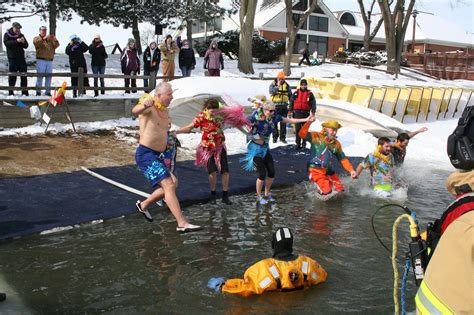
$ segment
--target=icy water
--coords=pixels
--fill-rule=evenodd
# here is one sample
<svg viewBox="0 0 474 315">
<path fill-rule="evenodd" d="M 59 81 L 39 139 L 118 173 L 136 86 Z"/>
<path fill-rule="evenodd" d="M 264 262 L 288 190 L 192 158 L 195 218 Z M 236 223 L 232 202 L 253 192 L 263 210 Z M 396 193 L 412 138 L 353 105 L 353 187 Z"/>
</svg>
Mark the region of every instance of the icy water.
<svg viewBox="0 0 474 315">
<path fill-rule="evenodd" d="M 187 235 L 179 235 L 175 230 L 175 224 L 166 210 L 154 210 L 155 222 L 149 223 L 139 214 L 49 235 L 36 235 L 0 243 L 0 282 L 7 283 L 16 296 L 0 304 L 0 313 L 15 310 L 39 314 L 103 313 L 124 314 L 190 313 L 195 314 L 208 313 L 251 314 L 260 313 L 333 313 L 352 312 L 393 313 L 392 289 L 393 279 L 389 256 L 377 241 L 372 230 L 370 219 L 375 210 L 386 203 L 358 189 L 355 183 L 345 178 L 347 193 L 343 199 L 323 202 L 309 198 L 304 184 L 274 191 L 278 202 L 273 206 L 255 207 L 254 195 L 233 196 L 234 206 L 201 204 L 185 208 L 185 212 L 192 222 L 204 225 L 205 231 Z M 241 277 L 246 268 L 258 260 L 271 256 L 270 242 L 273 231 L 282 226 L 289 226 L 295 233 L 295 252 L 307 255 L 318 261 L 329 272 L 327 283 L 305 290 L 287 293 L 272 293 L 246 298 L 215 293 L 205 287 L 210 277 Z M 417 212 L 422 228 L 430 220 L 438 216 L 452 199 L 443 186 L 449 171 L 435 171 L 419 167 L 406 173 L 405 178 L 410 184 L 407 201 L 399 200 Z M 390 208 L 381 211 L 375 220 L 377 229 L 386 243 L 390 244 L 391 226 L 401 210 Z M 403 222 L 400 230 L 400 271 L 402 271 L 403 243 L 408 240 L 408 224 Z M 411 273 L 407 294 L 408 310 L 413 310 L 415 289 Z M 361 182 L 366 183 L 368 178 L 362 178 Z"/>
</svg>

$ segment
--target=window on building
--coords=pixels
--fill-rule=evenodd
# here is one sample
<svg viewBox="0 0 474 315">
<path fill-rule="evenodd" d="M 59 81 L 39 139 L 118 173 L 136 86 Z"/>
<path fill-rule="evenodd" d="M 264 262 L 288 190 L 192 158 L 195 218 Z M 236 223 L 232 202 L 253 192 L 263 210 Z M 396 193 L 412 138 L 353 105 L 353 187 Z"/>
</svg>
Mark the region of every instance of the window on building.
<svg viewBox="0 0 474 315">
<path fill-rule="evenodd" d="M 340 23 L 344 25 L 349 25 L 356 26 L 356 22 L 354 16 L 350 13 L 347 12 L 343 14 L 340 19 Z"/>
<path fill-rule="evenodd" d="M 310 16 L 309 19 L 309 30 L 325 32 L 328 32 L 328 18 L 324 17 L 316 16 Z"/>
<path fill-rule="evenodd" d="M 305 48 L 306 46 L 307 35 L 303 34 L 297 34 L 295 39 L 294 50 L 293 48 L 293 53 L 297 54 Z"/>
<path fill-rule="evenodd" d="M 293 5 L 293 10 L 302 11 L 306 11 L 306 10 L 308 7 L 308 0 L 300 0 L 294 7 Z M 312 13 L 314 13 L 325 14 L 319 6 L 319 4 L 313 11 Z"/>
<path fill-rule="evenodd" d="M 293 16 L 293 20 L 295 24 L 296 25 L 299 21 L 300 16 L 301 18 L 301 14 L 295 14 L 294 12 Z M 307 30 L 307 21 L 305 21 L 302 26 L 301 29 L 303 30 Z"/>
<path fill-rule="evenodd" d="M 327 37 L 319 36 L 314 36 L 310 35 L 308 39 L 309 39 L 309 48 L 310 54 L 313 54 L 315 50 L 316 51 L 318 52 L 318 55 L 325 55 L 327 54 L 328 44 L 328 39 Z"/>
</svg>

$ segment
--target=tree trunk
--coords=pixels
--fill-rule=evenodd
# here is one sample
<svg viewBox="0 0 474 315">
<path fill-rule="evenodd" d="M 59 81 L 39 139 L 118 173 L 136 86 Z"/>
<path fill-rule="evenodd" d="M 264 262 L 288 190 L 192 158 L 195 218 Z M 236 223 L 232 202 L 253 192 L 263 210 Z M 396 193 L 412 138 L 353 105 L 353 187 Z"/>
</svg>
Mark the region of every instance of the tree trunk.
<svg viewBox="0 0 474 315">
<path fill-rule="evenodd" d="M 248 74 L 254 74 L 252 55 L 252 42 L 254 30 L 254 20 L 256 9 L 257 4 L 257 0 L 241 0 L 240 3 L 240 26 L 241 24 L 239 43 L 238 69 L 243 73 Z"/>
<path fill-rule="evenodd" d="M 285 57 L 284 62 L 284 72 L 286 76 L 290 76 L 291 74 L 291 63 L 294 47 L 296 35 L 296 31 L 293 28 L 288 30 L 287 34 L 286 45 Z"/>
<path fill-rule="evenodd" d="M 396 41 L 395 36 L 392 37 L 386 40 L 387 61 L 387 72 L 391 74 L 395 74 L 398 73 L 399 67 L 399 62 L 397 67 L 396 45 Z"/>
<path fill-rule="evenodd" d="M 186 37 L 189 43 L 189 47 L 193 47 L 192 36 L 192 20 L 193 19 L 190 18 L 186 19 Z M 193 0 L 187 0 L 187 7 L 190 9 L 188 9 L 189 11 L 192 7 L 192 4 Z"/>
<path fill-rule="evenodd" d="M 189 43 L 189 46 L 192 47 L 193 47 L 192 36 L 192 21 L 193 20 L 190 19 L 186 20 L 186 37 Z"/>
<path fill-rule="evenodd" d="M 49 27 L 50 31 L 49 33 L 54 35 L 56 34 L 56 30 L 57 12 L 57 5 L 56 0 L 50 0 L 49 3 Z"/>
<path fill-rule="evenodd" d="M 138 27 L 138 19 L 134 18 L 132 22 L 132 33 L 136 43 L 137 50 L 139 54 L 142 54 L 142 47 L 140 37 L 140 33 Z"/>
</svg>

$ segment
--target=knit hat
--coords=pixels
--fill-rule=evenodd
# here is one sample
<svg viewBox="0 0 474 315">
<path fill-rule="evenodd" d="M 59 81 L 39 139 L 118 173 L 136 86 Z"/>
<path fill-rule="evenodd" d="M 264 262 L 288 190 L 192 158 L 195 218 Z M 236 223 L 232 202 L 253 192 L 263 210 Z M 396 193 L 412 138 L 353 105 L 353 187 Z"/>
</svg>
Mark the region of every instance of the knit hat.
<svg viewBox="0 0 474 315">
<path fill-rule="evenodd" d="M 20 28 L 21 29 L 22 28 L 21 24 L 17 22 L 13 22 L 12 25 L 12 27 L 16 28 Z"/>
<path fill-rule="evenodd" d="M 97 35 L 94 35 L 93 39 L 97 39 L 101 40 L 101 36 L 99 34 L 95 34 Z"/>
<path fill-rule="evenodd" d="M 446 182 L 446 186 L 448 191 L 455 196 L 459 195 L 463 193 L 469 192 L 469 190 L 474 191 L 474 170 L 469 171 L 458 171 L 451 174 L 448 178 Z"/>
<path fill-rule="evenodd" d="M 285 79 L 285 75 L 284 71 L 279 71 L 277 75 L 277 78 L 283 80 Z"/>
<path fill-rule="evenodd" d="M 75 39 L 79 39 L 79 37 L 75 34 L 74 34 L 70 36 L 69 39 L 71 41 Z"/>
<path fill-rule="evenodd" d="M 338 121 L 334 120 L 329 120 L 327 121 L 322 123 L 322 127 L 327 128 L 334 129 L 336 130 L 342 127 L 342 126 Z"/>
<path fill-rule="evenodd" d="M 305 84 L 307 85 L 308 84 L 306 79 L 301 79 L 300 81 L 300 85 Z"/>
</svg>

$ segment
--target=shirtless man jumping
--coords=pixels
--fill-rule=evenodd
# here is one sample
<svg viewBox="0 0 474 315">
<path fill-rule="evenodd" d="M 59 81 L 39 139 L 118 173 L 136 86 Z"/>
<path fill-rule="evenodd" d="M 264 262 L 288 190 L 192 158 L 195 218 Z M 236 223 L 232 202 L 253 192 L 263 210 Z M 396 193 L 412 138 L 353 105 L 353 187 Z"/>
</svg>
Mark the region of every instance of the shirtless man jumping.
<svg viewBox="0 0 474 315">
<path fill-rule="evenodd" d="M 164 197 L 170 210 L 176 219 L 178 225 L 176 229 L 181 233 L 197 231 L 203 229 L 199 226 L 190 224 L 184 216 L 181 210 L 179 202 L 176 195 L 176 179 L 165 164 L 165 153 L 168 144 L 170 120 L 168 108 L 173 98 L 171 85 L 165 82 L 157 86 L 154 97 L 146 94 L 139 101 L 137 105 L 132 109 L 132 113 L 139 116 L 140 138 L 139 145 L 136 151 L 136 162 L 139 167 L 152 186 L 157 189 L 145 200 L 141 202 L 137 201 L 136 206 L 137 210 L 143 214 L 148 221 L 154 221 L 147 208 Z"/>
</svg>

